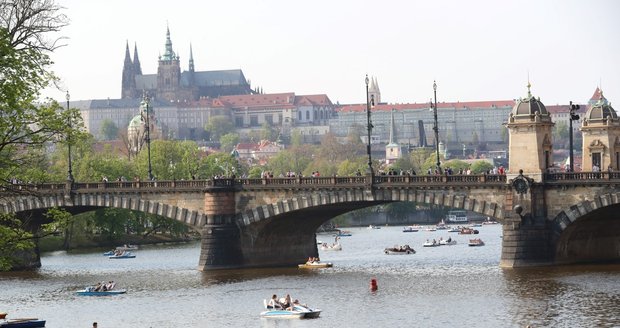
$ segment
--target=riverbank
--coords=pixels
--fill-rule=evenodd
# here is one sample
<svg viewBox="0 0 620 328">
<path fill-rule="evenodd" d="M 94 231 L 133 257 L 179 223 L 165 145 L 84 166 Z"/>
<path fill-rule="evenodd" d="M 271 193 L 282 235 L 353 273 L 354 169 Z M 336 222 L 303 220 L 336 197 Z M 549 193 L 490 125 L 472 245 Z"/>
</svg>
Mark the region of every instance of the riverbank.
<svg viewBox="0 0 620 328">
<path fill-rule="evenodd" d="M 188 242 L 200 239 L 200 233 L 190 233 L 184 236 L 173 236 L 166 234 L 155 234 L 147 236 L 129 235 L 121 235 L 114 238 L 109 238 L 108 236 L 96 235 L 87 237 L 75 238 L 71 240 L 67 243 L 64 236 L 48 236 L 40 239 L 38 243 L 39 252 L 50 252 L 64 250 L 69 250 L 101 248 L 113 248 L 124 244 L 141 245 L 147 245 L 169 243 L 177 243 Z M 64 247 L 66 243 L 69 247 Z"/>
</svg>

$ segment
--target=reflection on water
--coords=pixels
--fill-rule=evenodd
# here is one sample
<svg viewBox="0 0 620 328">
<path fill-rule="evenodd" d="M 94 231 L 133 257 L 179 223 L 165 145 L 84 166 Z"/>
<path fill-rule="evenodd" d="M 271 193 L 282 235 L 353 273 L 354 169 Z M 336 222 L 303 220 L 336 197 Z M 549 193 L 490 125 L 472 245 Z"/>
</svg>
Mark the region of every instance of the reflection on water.
<svg viewBox="0 0 620 328">
<path fill-rule="evenodd" d="M 103 251 L 84 253 L 58 252 L 42 256 L 42 268 L 36 272 L 0 274 L 0 311 L 7 311 L 15 317 L 38 317 L 47 319 L 48 327 L 88 327 L 94 321 L 98 321 L 101 327 L 314 327 L 477 327 L 615 327 L 620 326 L 620 265 L 555 267 L 524 269 L 499 269 L 498 264 L 501 251 L 501 226 L 487 226 L 480 228 L 480 237 L 486 242 L 485 247 L 467 247 L 468 237 L 439 231 L 433 232 L 402 233 L 401 227 L 386 227 L 376 230 L 352 228 L 353 236 L 342 238 L 343 251 L 321 251 L 321 260 L 334 263 L 334 269 L 304 270 L 296 268 L 230 270 L 203 272 L 197 270 L 200 247 L 199 243 L 145 247 L 136 252 L 136 259 L 110 260 L 102 255 Z M 263 300 L 275 293 L 281 296 L 288 294 L 322 310 L 321 318 L 315 320 L 277 321 L 259 318 Z M 115 280 L 120 288 L 128 288 L 127 294 L 110 297 L 82 297 L 75 294 L 77 290 L 101 280 Z M 383 248 L 407 243 L 418 252 L 412 255 L 384 255 Z M 449 236 L 458 241 L 457 245 L 428 248 L 421 247 L 425 240 Z M 373 293 L 368 290 L 372 278 L 378 281 L 378 291 Z M 331 235 L 317 237 L 322 240 L 331 240 Z"/>
<path fill-rule="evenodd" d="M 501 270 L 507 283 L 508 296 L 513 296 L 515 322 L 531 323 L 535 326 L 551 326 L 570 325 L 576 327 L 617 327 L 620 323 L 620 311 L 614 311 L 610 309 L 620 309 L 620 265 L 583 265 L 537 268 L 507 269 Z"/>
</svg>

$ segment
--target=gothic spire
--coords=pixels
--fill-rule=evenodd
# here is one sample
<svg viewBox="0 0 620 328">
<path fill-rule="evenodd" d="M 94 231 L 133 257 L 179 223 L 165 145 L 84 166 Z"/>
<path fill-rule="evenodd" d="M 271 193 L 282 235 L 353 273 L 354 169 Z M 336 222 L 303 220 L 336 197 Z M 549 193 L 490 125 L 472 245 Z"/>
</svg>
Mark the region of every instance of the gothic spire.
<svg viewBox="0 0 620 328">
<path fill-rule="evenodd" d="M 134 74 L 137 75 L 142 75 L 141 65 L 139 60 L 137 47 L 137 43 L 135 43 L 134 46 L 134 51 L 133 66 Z"/>
<path fill-rule="evenodd" d="M 160 57 L 160 60 L 162 60 L 166 61 L 178 59 L 172 48 L 172 43 L 171 41 L 169 27 L 167 26 L 165 49 L 164 55 Z"/>
<path fill-rule="evenodd" d="M 190 72 L 194 72 L 194 64 L 193 55 L 192 46 L 190 42 L 190 47 L 189 64 L 189 70 Z"/>
<path fill-rule="evenodd" d="M 130 55 L 130 51 L 128 45 L 128 41 L 126 41 L 126 52 L 124 62 L 124 70 L 130 68 L 132 65 L 132 61 Z"/>
<path fill-rule="evenodd" d="M 392 109 L 391 114 L 390 123 L 389 140 L 389 144 L 393 144 L 394 142 L 395 123 L 394 120 L 394 113 L 395 109 Z"/>
</svg>

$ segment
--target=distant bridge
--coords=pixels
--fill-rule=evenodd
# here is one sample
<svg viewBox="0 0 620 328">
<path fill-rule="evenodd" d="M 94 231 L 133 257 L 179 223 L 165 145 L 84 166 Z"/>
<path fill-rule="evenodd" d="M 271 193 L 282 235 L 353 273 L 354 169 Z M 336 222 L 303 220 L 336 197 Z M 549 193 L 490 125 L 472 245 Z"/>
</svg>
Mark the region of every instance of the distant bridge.
<svg viewBox="0 0 620 328">
<path fill-rule="evenodd" d="M 129 209 L 171 218 L 198 229 L 203 233 L 199 269 L 204 270 L 247 267 L 288 266 L 302 262 L 310 256 L 318 256 L 315 233 L 320 225 L 338 215 L 361 208 L 394 202 L 414 202 L 418 204 L 439 205 L 476 212 L 499 220 L 503 225 L 501 265 L 511 267 L 592 261 L 620 260 L 620 217 L 615 214 L 620 206 L 620 172 L 583 172 L 544 174 L 539 182 L 522 175 L 451 175 L 320 177 L 257 179 L 227 179 L 171 181 L 74 183 L 4 186 L 0 193 L 0 212 L 22 215 L 28 213 L 39 214 L 52 207 L 64 208 L 74 214 L 105 207 Z"/>
</svg>

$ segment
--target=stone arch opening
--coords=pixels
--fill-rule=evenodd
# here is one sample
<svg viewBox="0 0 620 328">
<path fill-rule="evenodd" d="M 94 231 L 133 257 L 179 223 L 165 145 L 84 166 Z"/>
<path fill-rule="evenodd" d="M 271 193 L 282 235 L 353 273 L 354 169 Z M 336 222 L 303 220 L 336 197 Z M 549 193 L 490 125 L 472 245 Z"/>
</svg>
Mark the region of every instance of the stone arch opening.
<svg viewBox="0 0 620 328">
<path fill-rule="evenodd" d="M 616 262 L 620 261 L 620 221 L 617 214 L 620 209 L 620 204 L 614 204 L 588 211 L 575 219 L 567 225 L 561 224 L 566 227 L 558 232 L 555 237 L 555 262 L 559 264 L 606 262 Z M 580 204 L 572 207 L 574 213 L 579 207 L 585 208 Z M 557 218 L 560 220 L 565 223 L 566 219 Z"/>
</svg>

